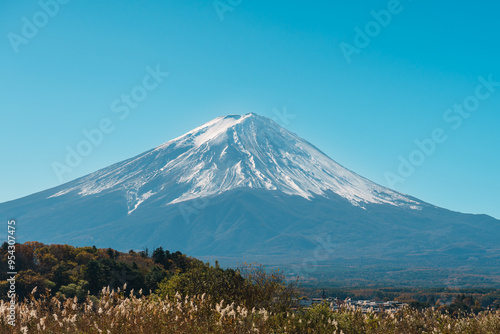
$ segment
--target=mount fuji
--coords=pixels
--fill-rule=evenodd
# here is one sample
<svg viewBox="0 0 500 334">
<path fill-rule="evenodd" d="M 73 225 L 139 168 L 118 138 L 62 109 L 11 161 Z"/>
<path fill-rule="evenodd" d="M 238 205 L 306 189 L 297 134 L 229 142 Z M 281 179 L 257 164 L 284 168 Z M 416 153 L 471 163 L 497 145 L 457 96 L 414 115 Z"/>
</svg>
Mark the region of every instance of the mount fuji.
<svg viewBox="0 0 500 334">
<path fill-rule="evenodd" d="M 273 262 L 302 263 L 306 258 L 333 267 L 339 263 L 397 263 L 412 267 L 468 266 L 492 274 L 500 282 L 498 270 L 500 259 L 500 221 L 485 215 L 464 214 L 443 209 L 379 185 L 341 166 L 311 144 L 267 118 L 253 114 L 219 117 L 181 136 L 141 154 L 60 186 L 0 205 L 0 219 L 16 218 L 18 222 L 17 236 L 21 242 L 32 240 L 48 243 L 66 243 L 78 246 L 91 245 L 127 250 L 161 246 L 199 257 L 216 257 Z"/>
</svg>

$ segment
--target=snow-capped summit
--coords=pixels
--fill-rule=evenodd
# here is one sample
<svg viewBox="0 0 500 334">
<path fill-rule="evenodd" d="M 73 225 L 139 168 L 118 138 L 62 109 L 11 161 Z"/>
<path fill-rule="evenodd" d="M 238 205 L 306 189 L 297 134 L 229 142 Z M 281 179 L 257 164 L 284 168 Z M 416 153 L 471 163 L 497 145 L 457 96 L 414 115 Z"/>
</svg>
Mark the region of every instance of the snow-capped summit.
<svg viewBox="0 0 500 334">
<path fill-rule="evenodd" d="M 362 207 L 366 203 L 382 203 L 419 209 L 419 203 L 401 194 L 376 184 L 352 172 L 338 164 L 308 142 L 280 126 L 270 119 L 251 113 L 244 115 L 233 115 L 217 118 L 183 135 L 129 160 L 116 164 L 78 180 L 66 188 L 50 196 L 56 197 L 76 191 L 79 195 L 86 196 L 105 192 L 120 191 L 127 199 L 129 214 L 133 213 L 142 203 L 161 197 L 163 202 L 167 205 L 220 194 L 241 187 L 278 191 L 290 195 L 295 195 L 309 199 L 316 196 L 328 196 L 330 191 L 348 200 L 353 204 Z"/>
</svg>

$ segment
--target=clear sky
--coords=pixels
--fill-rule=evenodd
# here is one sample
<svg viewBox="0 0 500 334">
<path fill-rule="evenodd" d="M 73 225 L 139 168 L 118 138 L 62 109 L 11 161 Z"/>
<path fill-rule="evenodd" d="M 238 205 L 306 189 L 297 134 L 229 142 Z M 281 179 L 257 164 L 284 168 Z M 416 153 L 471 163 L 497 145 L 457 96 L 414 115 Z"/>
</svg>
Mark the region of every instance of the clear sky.
<svg viewBox="0 0 500 334">
<path fill-rule="evenodd" d="M 296 1 L 228 0 L 212 1 L 74 0 L 55 6 L 54 0 L 30 1 L 3 0 L 0 5 L 0 159 L 0 202 L 11 200 L 61 184 L 140 153 L 178 136 L 220 115 L 254 112 L 271 118 L 312 143 L 342 165 L 376 182 L 442 207 L 467 213 L 485 213 L 500 219 L 500 83 L 500 19 L 500 5 L 493 1 L 345 1 Z M 53 162 L 64 164 L 68 150 L 79 148 L 88 154 L 58 177 Z M 82 143 L 86 138 L 82 131 L 98 128 L 103 120 L 108 131 L 89 148 Z M 412 165 L 398 173 L 402 158 Z M 420 150 L 415 139 L 428 144 Z M 155 80 L 148 72 L 160 71 Z M 459 106 L 464 103 L 471 112 Z"/>
</svg>

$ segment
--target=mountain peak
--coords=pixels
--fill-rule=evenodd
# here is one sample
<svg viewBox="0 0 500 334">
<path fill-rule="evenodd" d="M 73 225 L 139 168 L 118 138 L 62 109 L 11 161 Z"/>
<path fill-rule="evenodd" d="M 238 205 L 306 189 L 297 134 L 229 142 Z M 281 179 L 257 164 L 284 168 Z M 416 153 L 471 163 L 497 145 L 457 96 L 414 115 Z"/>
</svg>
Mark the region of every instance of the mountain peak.
<svg viewBox="0 0 500 334">
<path fill-rule="evenodd" d="M 258 117 L 265 118 L 255 113 L 248 113 L 243 115 L 235 114 L 223 116 L 221 116 L 221 118 L 228 119 L 239 119 L 243 118 L 244 119 L 252 117 Z"/>
<path fill-rule="evenodd" d="M 356 206 L 364 207 L 366 203 L 387 204 L 418 209 L 421 204 L 408 197 L 378 185 L 348 170 L 331 159 L 311 144 L 265 117 L 252 113 L 244 115 L 232 115 L 218 117 L 180 136 L 136 157 L 114 165 L 70 183 L 51 197 L 55 197 L 75 191 L 84 196 L 115 191 L 122 192 L 127 200 L 129 215 L 147 200 L 160 200 L 166 205 L 217 195 L 238 188 L 250 188 L 281 192 L 285 194 L 311 199 L 315 197 L 327 197 L 332 193 L 341 196 Z"/>
<path fill-rule="evenodd" d="M 181 136 L 170 141 L 160 146 L 163 147 L 170 145 L 170 143 L 178 141 L 190 141 L 199 146 L 213 139 L 222 134 L 226 133 L 229 129 L 233 128 L 237 125 L 242 123 L 246 120 L 253 119 L 258 119 L 270 121 L 270 120 L 252 113 L 244 115 L 236 115 L 220 116 L 194 129 Z"/>
</svg>

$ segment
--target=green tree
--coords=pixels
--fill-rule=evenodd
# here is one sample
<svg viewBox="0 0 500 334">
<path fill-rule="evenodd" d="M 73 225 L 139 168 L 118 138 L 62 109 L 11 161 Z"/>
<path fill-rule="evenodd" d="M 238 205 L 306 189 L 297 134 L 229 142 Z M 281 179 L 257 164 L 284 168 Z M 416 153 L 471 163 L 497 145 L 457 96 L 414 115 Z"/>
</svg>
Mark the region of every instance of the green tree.
<svg viewBox="0 0 500 334">
<path fill-rule="evenodd" d="M 102 278 L 102 270 L 99 262 L 95 260 L 91 260 L 86 266 L 84 270 L 84 275 L 85 279 L 88 283 L 88 289 L 92 295 L 96 295 L 101 290 L 104 285 Z"/>
</svg>

